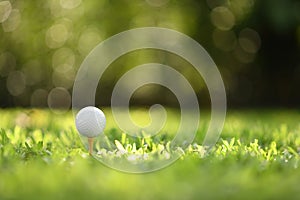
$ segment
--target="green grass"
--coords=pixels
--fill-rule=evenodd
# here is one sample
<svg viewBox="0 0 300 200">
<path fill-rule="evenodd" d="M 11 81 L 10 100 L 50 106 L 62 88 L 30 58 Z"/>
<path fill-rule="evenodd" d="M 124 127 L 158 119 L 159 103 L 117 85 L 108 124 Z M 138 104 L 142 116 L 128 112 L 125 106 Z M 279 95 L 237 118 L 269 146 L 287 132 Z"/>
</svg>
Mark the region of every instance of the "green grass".
<svg viewBox="0 0 300 200">
<path fill-rule="evenodd" d="M 280 110 L 234 111 L 229 112 L 226 121 L 220 140 L 211 152 L 206 151 L 200 144 L 209 121 L 209 113 L 204 113 L 195 142 L 184 150 L 184 154 L 178 161 L 166 168 L 155 172 L 144 174 L 130 174 L 117 171 L 107 167 L 88 155 L 76 131 L 74 126 L 72 113 L 55 114 L 47 110 L 15 110 L 0 110 L 0 199 L 255 199 L 300 199 L 300 171 L 299 167 L 300 137 L 300 112 Z M 165 153 L 173 154 L 175 150 L 168 147 L 168 142 L 176 130 L 179 115 L 176 110 L 171 110 L 166 127 L 156 139 L 148 139 L 145 147 L 145 141 L 128 137 L 117 128 L 109 114 L 109 110 L 105 110 L 108 122 L 105 132 L 105 138 L 117 145 L 110 148 L 112 158 L 123 148 L 127 151 L 124 156 L 129 156 L 140 152 L 149 153 L 156 151 L 161 155 Z M 146 123 L 148 119 L 145 110 L 136 109 L 133 114 L 133 118 L 139 118 L 141 123 Z M 136 146 L 136 151 L 132 151 L 133 146 Z M 98 147 L 100 151 L 104 147 Z"/>
</svg>

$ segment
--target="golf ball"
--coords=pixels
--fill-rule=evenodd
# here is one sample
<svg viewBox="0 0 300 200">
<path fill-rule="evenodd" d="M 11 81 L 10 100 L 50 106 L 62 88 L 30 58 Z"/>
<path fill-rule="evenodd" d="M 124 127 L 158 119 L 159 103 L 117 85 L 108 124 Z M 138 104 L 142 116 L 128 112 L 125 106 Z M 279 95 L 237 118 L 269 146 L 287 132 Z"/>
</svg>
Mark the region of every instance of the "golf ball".
<svg viewBox="0 0 300 200">
<path fill-rule="evenodd" d="M 97 108 L 92 106 L 88 106 L 80 110 L 76 116 L 75 122 L 76 126 L 77 129 L 80 134 L 89 138 L 97 137 L 98 135 L 102 133 L 105 127 L 106 123 L 106 119 L 104 114 L 101 110 Z"/>
</svg>

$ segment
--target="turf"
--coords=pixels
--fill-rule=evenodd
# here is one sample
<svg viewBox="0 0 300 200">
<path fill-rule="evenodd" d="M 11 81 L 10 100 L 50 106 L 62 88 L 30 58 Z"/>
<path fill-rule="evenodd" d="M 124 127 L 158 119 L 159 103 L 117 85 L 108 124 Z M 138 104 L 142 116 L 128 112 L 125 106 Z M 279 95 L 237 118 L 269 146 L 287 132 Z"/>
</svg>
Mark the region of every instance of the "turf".
<svg viewBox="0 0 300 200">
<path fill-rule="evenodd" d="M 209 113 L 204 111 L 197 136 L 193 144 L 182 150 L 184 153 L 178 161 L 166 168 L 155 172 L 143 174 L 132 174 L 116 171 L 106 166 L 89 156 L 76 131 L 72 113 L 54 113 L 48 110 L 27 110 L 13 109 L 0 111 L 0 199 L 255 199 L 300 199 L 300 171 L 299 167 L 300 137 L 300 112 L 291 110 L 257 110 L 229 111 L 221 137 L 215 147 L 210 152 L 200 145 L 209 121 Z M 143 140 L 131 138 L 118 129 L 111 116 L 107 115 L 108 123 L 105 132 L 105 137 L 114 143 L 106 156 L 114 156 L 123 151 L 123 156 L 128 156 L 141 152 L 147 155 L 156 150 L 161 155 L 174 153 L 174 149 L 167 147 L 176 129 L 179 113 L 175 110 L 170 110 L 168 121 L 162 135 L 154 139 Z M 134 109 L 133 118 L 139 119 L 141 124 L 148 121 L 146 110 Z M 98 151 L 103 151 L 104 147 L 98 147 Z M 110 110 L 105 110 L 106 115 Z"/>
</svg>

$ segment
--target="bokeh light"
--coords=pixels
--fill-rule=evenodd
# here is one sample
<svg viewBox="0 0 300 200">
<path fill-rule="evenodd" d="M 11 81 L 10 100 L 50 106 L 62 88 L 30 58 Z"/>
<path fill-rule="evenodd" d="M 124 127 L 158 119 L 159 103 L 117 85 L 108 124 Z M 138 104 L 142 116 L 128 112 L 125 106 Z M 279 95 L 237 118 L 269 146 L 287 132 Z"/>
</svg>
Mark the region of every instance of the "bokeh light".
<svg viewBox="0 0 300 200">
<path fill-rule="evenodd" d="M 46 43 L 49 48 L 57 48 L 61 47 L 65 43 L 68 38 L 68 34 L 69 34 L 67 27 L 63 24 L 59 23 L 60 24 L 55 24 L 50 27 L 47 31 L 46 36 Z"/>
<path fill-rule="evenodd" d="M 213 9 L 211 13 L 211 20 L 215 27 L 216 27 L 221 30 L 228 30 L 232 29 L 232 28 L 235 24 L 235 17 L 229 9 L 225 7 L 221 6 Z"/>
<path fill-rule="evenodd" d="M 69 92 L 65 88 L 61 87 L 58 87 L 54 88 L 49 92 L 47 100 L 49 108 L 54 112 L 58 114 L 60 114 L 66 112 L 66 109 L 69 109 L 71 105 L 71 96 Z"/>
<path fill-rule="evenodd" d="M 25 128 L 29 126 L 30 126 L 31 122 L 31 119 L 29 115 L 23 112 L 22 112 L 18 114 L 15 119 L 15 124 L 20 127 Z"/>
<path fill-rule="evenodd" d="M 14 96 L 16 96 L 20 95 L 24 92 L 26 84 L 25 75 L 20 71 L 13 71 L 9 73 L 7 80 L 7 88 L 10 94 Z"/>
<path fill-rule="evenodd" d="M 254 5 L 254 0 L 229 0 L 227 4 L 230 9 L 234 15 L 236 19 L 236 21 L 238 21 L 240 22 L 246 18 L 252 10 Z"/>
<path fill-rule="evenodd" d="M 261 44 L 261 40 L 259 35 L 255 30 L 248 28 L 246 28 L 241 31 L 239 35 L 239 43 L 243 50 L 249 53 L 256 53 L 259 49 Z"/>
<path fill-rule="evenodd" d="M 54 70 L 62 73 L 66 72 L 70 70 L 74 67 L 75 63 L 76 60 L 75 55 L 72 49 L 63 47 L 55 51 L 55 52 L 52 57 L 52 66 Z"/>
<path fill-rule="evenodd" d="M 21 22 L 21 15 L 19 10 L 17 9 L 13 9 L 10 14 L 7 20 L 2 23 L 3 30 L 6 32 L 11 32 L 17 29 Z"/>
<path fill-rule="evenodd" d="M 32 93 L 30 101 L 30 105 L 33 107 L 46 107 L 47 105 L 48 92 L 46 90 L 42 89 L 38 89 L 36 90 Z"/>
<path fill-rule="evenodd" d="M 70 69 L 64 72 L 54 71 L 54 74 L 53 72 L 52 77 L 53 85 L 57 87 L 63 87 L 67 89 L 70 89 L 73 85 L 76 73 L 75 75 L 75 73 L 73 69 Z"/>
<path fill-rule="evenodd" d="M 11 3 L 8 1 L 1 1 L 0 4 L 0 23 L 1 23 L 8 19 L 9 16 L 11 12 L 12 8 Z"/>
<path fill-rule="evenodd" d="M 236 47 L 234 51 L 235 58 L 240 62 L 245 64 L 253 62 L 255 58 L 255 54 L 251 53 L 248 52 L 243 49 L 240 45 L 236 45 Z"/>
<path fill-rule="evenodd" d="M 77 7 L 81 4 L 81 0 L 60 0 L 60 6 L 61 4 L 62 8 L 69 9 L 73 9 Z"/>
<path fill-rule="evenodd" d="M 79 40 L 78 41 L 78 48 L 79 52 L 83 55 L 87 55 L 101 40 L 102 42 L 101 34 L 100 36 L 100 31 L 95 27 L 89 27 L 85 29 L 84 29 L 80 36 Z"/>
</svg>

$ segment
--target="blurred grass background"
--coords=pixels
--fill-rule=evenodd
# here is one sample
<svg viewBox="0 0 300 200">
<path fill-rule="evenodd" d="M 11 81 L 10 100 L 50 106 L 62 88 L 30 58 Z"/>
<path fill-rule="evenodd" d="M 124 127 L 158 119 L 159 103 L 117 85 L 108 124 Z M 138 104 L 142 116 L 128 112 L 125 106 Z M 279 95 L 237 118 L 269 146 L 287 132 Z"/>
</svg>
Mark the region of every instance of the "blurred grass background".
<svg viewBox="0 0 300 200">
<path fill-rule="evenodd" d="M 0 1 L 0 107 L 24 106 L 57 108 L 61 107 L 70 107 L 73 82 L 77 71 L 82 61 L 97 44 L 115 34 L 129 29 L 147 26 L 154 26 L 174 29 L 186 34 L 200 43 L 207 50 L 218 66 L 225 83 L 230 107 L 271 107 L 298 107 L 300 99 L 298 88 L 300 77 L 300 3 L 296 0 L 261 1 L 253 0 L 184 0 L 109 0 L 93 1 L 71 0 L 47 0 L 43 1 L 35 0 L 31 1 L 11 0 L 12 1 Z M 109 106 L 112 89 L 119 77 L 131 68 L 139 64 L 150 62 L 165 63 L 180 71 L 190 82 L 199 97 L 201 105 L 206 106 L 210 104 L 208 92 L 205 85 L 200 76 L 195 75 L 193 67 L 177 56 L 163 51 L 151 50 L 142 50 L 129 53 L 116 60 L 106 72 L 99 84 L 97 99 L 97 104 L 103 106 Z M 166 88 L 157 86 L 145 86 L 132 97 L 132 104 L 137 105 L 151 104 L 155 102 L 166 104 L 170 106 L 178 106 L 173 95 Z"/>
</svg>

